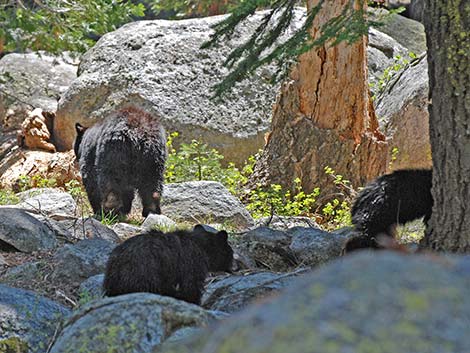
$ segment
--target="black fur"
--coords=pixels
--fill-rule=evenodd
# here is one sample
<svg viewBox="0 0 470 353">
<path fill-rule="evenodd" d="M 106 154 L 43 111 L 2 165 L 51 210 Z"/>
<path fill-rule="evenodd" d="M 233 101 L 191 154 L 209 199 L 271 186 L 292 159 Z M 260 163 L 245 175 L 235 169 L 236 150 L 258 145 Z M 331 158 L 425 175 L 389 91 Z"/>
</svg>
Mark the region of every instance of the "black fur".
<svg viewBox="0 0 470 353">
<path fill-rule="evenodd" d="M 390 236 L 394 236 L 395 228 L 397 224 L 402 224 L 419 218 L 424 216 L 424 222 L 428 221 L 432 212 L 433 200 L 431 192 L 432 182 L 432 170 L 399 170 L 389 174 L 381 176 L 367 185 L 359 194 L 351 210 L 352 222 L 358 232 L 369 238 L 377 238 L 378 235 L 384 234 Z"/>
<path fill-rule="evenodd" d="M 205 280 L 209 271 L 231 271 L 233 252 L 227 240 L 227 234 L 224 230 L 217 233 L 208 232 L 201 226 L 196 226 L 193 231 L 177 231 L 166 234 L 158 231 L 153 231 L 130 238 L 113 250 L 108 261 L 104 281 L 104 289 L 105 295 L 112 296 L 137 292 L 149 292 L 172 297 L 200 305 Z"/>
<path fill-rule="evenodd" d="M 129 214 L 136 189 L 142 200 L 144 218 L 150 213 L 160 214 L 160 197 L 162 192 L 164 168 L 166 157 L 166 141 L 165 132 L 158 118 L 135 107 L 128 107 L 112 113 L 105 119 L 89 128 L 84 127 L 77 123 L 76 128 L 77 135 L 74 145 L 74 149 L 79 165 L 84 185 L 91 205 L 95 214 L 112 212 L 119 215 Z"/>
<path fill-rule="evenodd" d="M 355 236 L 347 240 L 344 245 L 342 249 L 341 255 L 344 255 L 353 251 L 360 249 L 372 248 L 373 249 L 380 249 L 380 247 L 375 238 L 368 237 L 363 235 L 359 235 L 361 236 Z"/>
</svg>

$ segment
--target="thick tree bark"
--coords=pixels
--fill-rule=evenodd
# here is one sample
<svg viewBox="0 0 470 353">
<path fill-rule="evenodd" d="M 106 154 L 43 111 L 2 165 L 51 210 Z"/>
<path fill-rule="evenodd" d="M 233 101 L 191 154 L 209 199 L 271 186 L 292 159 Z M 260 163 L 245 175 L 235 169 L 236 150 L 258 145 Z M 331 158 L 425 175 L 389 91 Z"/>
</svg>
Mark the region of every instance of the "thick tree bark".
<svg viewBox="0 0 470 353">
<path fill-rule="evenodd" d="M 430 85 L 430 134 L 433 162 L 433 191 L 434 205 L 431 219 L 422 245 L 438 250 L 457 252 L 470 252 L 470 214 L 469 210 L 470 192 L 470 5 L 468 0 L 426 0 L 426 13 L 424 17 L 427 36 Z"/>
<path fill-rule="evenodd" d="M 336 190 L 331 180 L 323 171 L 327 165 L 351 181 L 354 186 L 362 185 L 385 171 L 387 150 L 383 135 L 378 131 L 378 124 L 369 95 L 366 52 L 367 38 L 365 37 L 351 45 L 344 43 L 335 46 L 328 45 L 313 50 L 301 56 L 298 64 L 293 70 L 288 81 L 283 86 L 273 111 L 272 128 L 263 155 L 255 168 L 254 178 L 259 183 L 264 184 L 277 183 L 291 189 L 295 178 L 300 178 L 305 191 L 310 191 L 319 186 L 324 195 Z M 312 36 L 318 38 L 321 26 L 334 17 L 339 15 L 350 0 L 325 1 L 312 26 Z M 307 3 L 309 9 L 317 5 L 318 0 L 311 0 Z M 366 0 L 355 1 L 356 6 L 366 6 Z"/>
</svg>

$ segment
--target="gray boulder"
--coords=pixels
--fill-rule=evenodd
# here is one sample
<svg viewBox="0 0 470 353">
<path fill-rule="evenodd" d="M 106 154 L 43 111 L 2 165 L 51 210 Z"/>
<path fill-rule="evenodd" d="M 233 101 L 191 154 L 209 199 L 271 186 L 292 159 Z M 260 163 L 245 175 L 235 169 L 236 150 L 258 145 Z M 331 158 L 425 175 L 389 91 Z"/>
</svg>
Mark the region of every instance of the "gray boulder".
<svg viewBox="0 0 470 353">
<path fill-rule="evenodd" d="M 27 253 L 42 250 L 48 250 L 52 249 L 57 245 L 57 241 L 54 232 L 44 224 L 39 221 L 25 211 L 11 208 L 0 208 L 0 243 L 5 243 L 19 251 Z"/>
<path fill-rule="evenodd" d="M 384 24 L 378 28 L 382 32 L 392 37 L 393 38 L 404 47 L 419 56 L 427 50 L 424 26 L 419 22 L 405 17 L 398 14 L 393 14 L 389 15 L 387 10 L 379 9 L 381 10 L 371 9 L 369 13 L 372 20 L 378 20 Z"/>
<path fill-rule="evenodd" d="M 70 233 L 70 237 L 75 240 L 80 239 L 80 240 L 87 239 L 103 239 L 115 243 L 119 243 L 120 239 L 119 235 L 112 229 L 103 224 L 94 218 L 89 217 L 87 218 L 69 218 L 58 221 L 61 227 L 66 229 Z"/>
<path fill-rule="evenodd" d="M 295 227 L 288 230 L 288 232 L 292 238 L 289 248 L 293 253 L 299 263 L 303 266 L 316 266 L 329 261 L 339 256 L 344 244 L 348 237 L 341 234 L 328 232 L 313 228 Z"/>
<path fill-rule="evenodd" d="M 71 311 L 61 305 L 32 292 L 0 285 L 0 351 L 5 352 L 33 352 L 42 353 L 47 351 L 48 344 L 52 339 L 56 330 L 60 327 L 62 321 Z M 25 350 L 27 346 L 30 350 Z"/>
<path fill-rule="evenodd" d="M 57 251 L 53 258 L 55 269 L 51 276 L 54 281 L 62 281 L 77 286 L 86 279 L 94 275 L 102 273 L 105 271 L 107 261 L 110 254 L 115 245 L 112 243 L 103 239 L 98 239 L 86 239 L 72 245 L 68 244 Z"/>
<path fill-rule="evenodd" d="M 61 56 L 56 56 L 43 52 L 39 53 L 32 53 L 20 54 L 14 53 L 5 55 L 0 61 L 0 88 L 2 92 L 0 95 L 0 116 L 2 119 L 2 128 L 9 130 L 15 130 L 20 128 L 21 122 L 27 117 L 27 112 L 31 107 L 40 108 L 45 111 L 56 112 L 58 99 L 67 89 L 76 76 L 77 67 L 74 63 L 73 59 L 65 53 Z"/>
<path fill-rule="evenodd" d="M 162 201 L 162 213 L 168 216 L 178 222 L 201 223 L 220 223 L 232 226 L 238 229 L 245 229 L 255 225 L 251 216 L 238 199 L 233 196 L 223 185 L 217 182 L 207 181 L 199 181 L 197 182 L 189 182 L 169 184 L 164 186 Z"/>
<path fill-rule="evenodd" d="M 251 230 L 245 234 L 235 237 L 234 242 L 234 246 L 236 253 L 249 259 L 254 262 L 256 267 L 266 269 L 272 271 L 288 271 L 297 266 L 298 262 L 294 254 L 289 248 L 291 241 L 291 236 L 286 232 L 262 226 Z"/>
<path fill-rule="evenodd" d="M 242 346 L 244 353 L 279 352 L 313 353 L 336 352 L 391 352 L 454 353 L 467 351 L 470 344 L 468 329 L 470 318 L 470 297 L 467 292 L 470 285 L 470 257 L 409 256 L 384 251 L 372 253 L 364 252 L 346 257 L 300 278 L 279 296 L 273 296 L 260 305 L 253 305 L 246 310 L 184 343 L 177 345 L 172 344 L 155 351 L 170 353 L 209 352 L 237 352 Z"/>
<path fill-rule="evenodd" d="M 269 272 L 262 272 L 252 273 L 245 275 L 227 276 L 217 281 L 212 281 L 207 287 L 202 299 L 202 306 L 211 310 L 217 310 L 232 313 L 239 311 L 248 305 L 288 286 L 293 282 L 294 278 L 305 270 L 300 270 L 285 274 Z"/>
<path fill-rule="evenodd" d="M 423 56 L 398 75 L 387 88 L 383 95 L 379 97 L 376 103 L 376 112 L 383 124 L 390 148 L 398 147 L 397 159 L 392 164 L 392 170 L 411 168 L 428 168 L 432 166 L 429 132 L 428 96 L 429 88 L 428 70 L 426 56 Z"/>
<path fill-rule="evenodd" d="M 70 194 L 59 189 L 51 188 L 35 188 L 19 193 L 17 195 L 20 199 L 20 203 L 14 206 L 15 207 L 27 210 L 35 213 L 39 213 L 48 215 L 55 214 L 62 214 L 72 216 L 74 216 L 77 209 L 77 204 Z"/>
<path fill-rule="evenodd" d="M 176 331 L 186 327 L 199 327 L 207 325 L 210 317 L 208 313 L 198 306 L 171 298 L 147 293 L 133 293 L 94 301 L 86 305 L 71 316 L 52 346 L 50 353 L 102 352 L 127 353 L 137 352 L 141 353 L 150 352 Z"/>
</svg>

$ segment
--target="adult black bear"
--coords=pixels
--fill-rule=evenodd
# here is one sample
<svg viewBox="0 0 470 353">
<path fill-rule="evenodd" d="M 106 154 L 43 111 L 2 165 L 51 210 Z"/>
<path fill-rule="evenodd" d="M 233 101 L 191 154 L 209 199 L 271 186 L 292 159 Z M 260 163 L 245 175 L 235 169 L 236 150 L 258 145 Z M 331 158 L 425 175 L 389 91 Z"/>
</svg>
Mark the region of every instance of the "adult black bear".
<svg viewBox="0 0 470 353">
<path fill-rule="evenodd" d="M 165 132 L 157 117 L 134 107 L 126 107 L 112 113 L 107 117 L 89 128 L 84 127 L 77 123 L 76 128 L 77 135 L 74 145 L 74 149 L 79 165 L 84 185 L 91 205 L 95 214 L 112 212 L 119 215 L 127 215 L 130 211 L 136 188 L 142 200 L 144 218 L 150 213 L 160 214 L 160 197 L 162 192 L 164 168 L 167 153 Z"/>
<path fill-rule="evenodd" d="M 380 246 L 375 241 L 379 235 L 384 235 L 394 237 L 396 225 L 405 223 L 423 217 L 426 223 L 429 219 L 432 212 L 433 200 L 431 192 L 432 182 L 432 170 L 398 170 L 392 173 L 381 176 L 370 183 L 360 192 L 351 210 L 352 222 L 357 230 L 361 235 L 348 241 L 345 246 L 346 252 L 359 248 L 370 247 L 376 248 Z"/>
<path fill-rule="evenodd" d="M 149 292 L 172 297 L 196 304 L 200 304 L 205 280 L 209 271 L 231 271 L 233 252 L 227 240 L 227 234 L 224 230 L 217 233 L 207 232 L 203 226 L 198 225 L 191 231 L 177 231 L 169 233 L 163 233 L 155 230 L 129 238 L 113 250 L 107 264 L 103 286 L 105 295 L 112 296 L 137 292 Z"/>
</svg>

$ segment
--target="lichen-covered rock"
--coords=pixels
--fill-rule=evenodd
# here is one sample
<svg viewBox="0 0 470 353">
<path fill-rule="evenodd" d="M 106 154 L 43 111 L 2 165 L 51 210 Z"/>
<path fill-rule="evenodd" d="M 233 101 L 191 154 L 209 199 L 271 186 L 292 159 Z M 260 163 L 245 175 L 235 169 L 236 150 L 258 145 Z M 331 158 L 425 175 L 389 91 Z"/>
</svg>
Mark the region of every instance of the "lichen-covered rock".
<svg viewBox="0 0 470 353">
<path fill-rule="evenodd" d="M 68 244 L 57 251 L 53 258 L 55 269 L 52 275 L 53 281 L 62 281 L 71 285 L 77 286 L 86 279 L 97 274 L 104 273 L 107 261 L 112 250 L 116 245 L 104 239 L 93 238 L 82 240 L 75 244 Z"/>
<path fill-rule="evenodd" d="M 27 253 L 42 250 L 48 250 L 52 249 L 57 245 L 57 241 L 54 232 L 44 224 L 26 212 L 22 210 L 11 208 L 0 208 L 0 242 L 4 242 L 19 251 Z"/>
<path fill-rule="evenodd" d="M 46 352 L 49 342 L 52 340 L 54 333 L 64 318 L 69 315 L 69 310 L 61 305 L 43 297 L 33 292 L 5 286 L 0 283 L 0 352 L 7 352 L 6 347 L 11 349 L 15 347 L 19 349 L 10 351 L 15 352 L 25 353 L 29 352 L 42 353 Z M 30 350 L 24 350 L 27 346 Z"/>
<path fill-rule="evenodd" d="M 238 199 L 233 196 L 223 185 L 217 182 L 207 181 L 189 182 L 169 184 L 164 186 L 162 202 L 162 213 L 176 221 L 194 223 L 218 223 L 227 224 L 238 229 L 245 229 L 254 225 L 254 220 Z"/>
<path fill-rule="evenodd" d="M 313 353 L 354 352 L 375 352 L 388 353 L 405 352 L 450 353 L 466 352 L 470 346 L 468 331 L 470 319 L 470 297 L 467 292 L 470 285 L 470 257 L 411 256 L 382 251 L 373 253 L 364 252 L 351 255 L 297 279 L 287 290 L 260 305 L 254 305 L 237 315 L 182 344 L 170 344 L 154 351 L 169 353 L 212 352 L 239 352 L 242 346 L 244 353 L 280 352 Z"/>
<path fill-rule="evenodd" d="M 176 331 L 186 327 L 202 327 L 208 324 L 210 316 L 205 310 L 195 305 L 167 297 L 146 293 L 135 293 L 97 300 L 87 304 L 71 316 L 52 346 L 50 353 L 104 352 L 123 353 L 138 352 L 143 353 L 150 352 Z"/>
<path fill-rule="evenodd" d="M 252 273 L 245 275 L 233 275 L 224 277 L 219 280 L 214 280 L 206 287 L 206 291 L 203 296 L 202 305 L 207 309 L 223 311 L 229 313 L 237 312 L 248 305 L 288 286 L 293 282 L 294 278 L 305 270 L 299 270 L 294 272 L 282 274 L 283 273 L 263 272 Z"/>
</svg>

